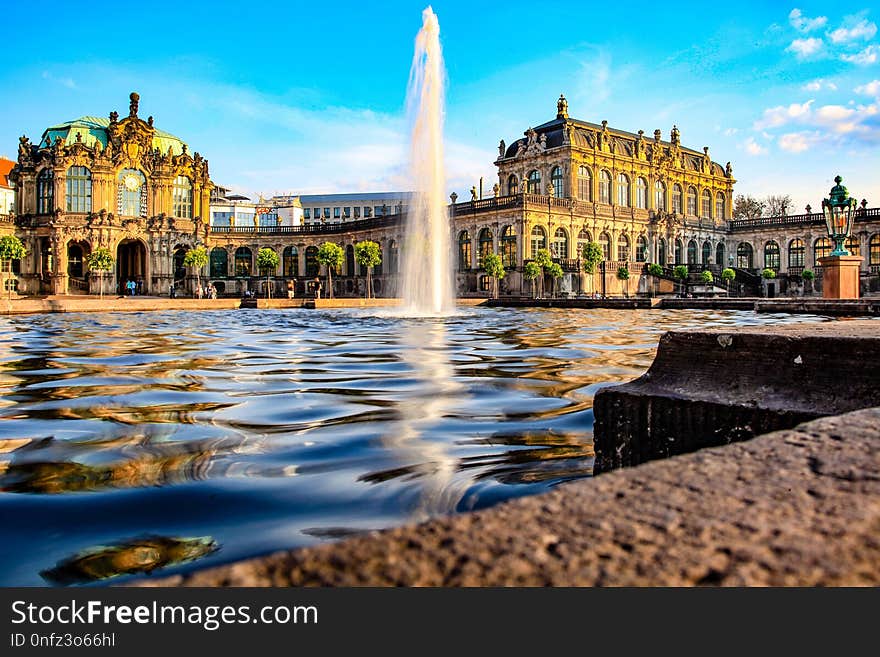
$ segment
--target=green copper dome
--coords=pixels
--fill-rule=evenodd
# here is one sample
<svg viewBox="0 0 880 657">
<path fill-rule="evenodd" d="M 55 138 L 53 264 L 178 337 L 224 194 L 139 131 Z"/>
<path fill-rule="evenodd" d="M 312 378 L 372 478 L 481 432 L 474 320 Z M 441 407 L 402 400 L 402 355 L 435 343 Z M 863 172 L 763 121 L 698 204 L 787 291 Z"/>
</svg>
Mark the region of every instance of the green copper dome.
<svg viewBox="0 0 880 657">
<path fill-rule="evenodd" d="M 77 119 L 52 126 L 46 129 L 39 144 L 41 148 L 46 147 L 55 142 L 56 138 L 60 137 L 65 145 L 76 143 L 77 132 L 81 135 L 82 140 L 85 145 L 91 147 L 97 141 L 101 142 L 102 147 L 107 147 L 108 137 L 107 129 L 110 122 L 108 118 L 89 116 L 84 116 Z M 175 136 L 156 128 L 153 140 L 153 147 L 158 149 L 165 155 L 170 147 L 174 155 L 181 155 L 185 142 Z"/>
</svg>

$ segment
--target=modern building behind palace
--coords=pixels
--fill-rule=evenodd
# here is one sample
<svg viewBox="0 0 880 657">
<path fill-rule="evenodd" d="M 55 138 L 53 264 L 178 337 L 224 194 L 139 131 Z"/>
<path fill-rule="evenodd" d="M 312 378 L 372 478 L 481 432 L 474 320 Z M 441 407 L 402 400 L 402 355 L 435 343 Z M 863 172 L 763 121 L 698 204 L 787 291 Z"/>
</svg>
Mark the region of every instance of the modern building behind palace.
<svg viewBox="0 0 880 657">
<path fill-rule="evenodd" d="M 381 244 L 382 264 L 373 271 L 377 294 L 396 295 L 405 216 L 412 195 L 407 192 L 277 196 L 256 201 L 212 184 L 207 161 L 180 139 L 139 116 L 139 96 L 133 92 L 125 118 L 114 111 L 107 118 L 87 116 L 48 127 L 36 142 L 22 136 L 15 165 L 7 175 L 15 194 L 14 209 L 0 207 L 0 234 L 17 233 L 29 253 L 16 267 L 18 291 L 29 294 L 72 294 L 114 290 L 133 279 L 144 294 L 167 294 L 171 285 L 189 281 L 183 258 L 188 249 L 204 245 L 211 255 L 205 273 L 222 294 L 237 294 L 267 285 L 254 266 L 259 248 L 273 248 L 282 262 L 271 284 L 284 291 L 287 279 L 297 279 L 299 293 L 306 291 L 305 282 L 324 274 L 316 259 L 318 245 L 331 240 L 343 245 L 347 260 L 334 280 L 337 295 L 359 295 L 364 273 L 354 262 L 354 243 L 368 238 Z M 508 272 L 501 284 L 502 294 L 527 294 L 531 287 L 522 274 L 524 263 L 545 247 L 564 268 L 561 290 L 571 293 L 597 288 L 600 279 L 586 280 L 579 272 L 579 254 L 587 241 L 598 241 L 604 253 L 606 276 L 624 265 L 634 274 L 627 284 L 629 293 L 645 292 L 644 263 L 687 264 L 695 270 L 733 266 L 746 283 L 764 266 L 796 278 L 804 268 L 817 269 L 818 258 L 831 250 L 820 213 L 751 220 L 732 220 L 734 181 L 732 165 L 713 161 L 708 147 L 688 148 L 674 125 L 666 139 L 660 130 L 631 132 L 570 118 L 565 97 L 558 98 L 555 118 L 527 130 L 508 144 L 502 140 L 495 163 L 499 174 L 491 198 L 452 198 L 454 264 L 459 295 L 488 295 L 489 285 L 480 268 L 486 252 L 499 253 Z M 849 250 L 865 256 L 864 276 L 880 269 L 880 211 L 861 206 Z M 97 247 L 108 247 L 117 261 L 109 276 L 90 276 L 85 259 Z M 0 202 L 9 195 L 0 185 Z"/>
</svg>

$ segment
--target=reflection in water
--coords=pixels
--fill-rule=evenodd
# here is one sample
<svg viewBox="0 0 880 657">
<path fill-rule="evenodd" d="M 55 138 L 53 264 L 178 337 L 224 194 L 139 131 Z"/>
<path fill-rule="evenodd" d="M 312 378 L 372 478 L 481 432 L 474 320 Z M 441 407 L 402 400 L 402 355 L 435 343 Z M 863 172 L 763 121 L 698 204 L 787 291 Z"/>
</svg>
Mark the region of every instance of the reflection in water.
<svg viewBox="0 0 880 657">
<path fill-rule="evenodd" d="M 194 560 L 216 551 L 219 547 L 210 537 L 180 538 L 157 536 L 145 536 L 110 546 L 98 546 L 82 552 L 60 562 L 53 568 L 40 573 L 47 582 L 64 585 L 84 583 L 100 580 L 104 580 L 127 574 L 149 573 L 158 568 Z"/>
<path fill-rule="evenodd" d="M 0 317 L 0 512 L 8 521 L 0 548 L 0 585 L 42 585 L 41 572 L 58 584 L 102 580 L 62 574 L 74 567 L 97 573 L 131 575 L 162 567 L 171 572 L 219 562 L 216 549 L 191 549 L 155 537 L 210 536 L 226 560 L 333 539 L 442 513 L 482 508 L 512 497 L 534 493 L 592 472 L 592 398 L 600 387 L 636 378 L 650 366 L 661 332 L 675 328 L 724 326 L 818 319 L 737 312 L 465 309 L 449 317 L 416 319 L 377 315 L 364 311 L 248 311 L 70 314 Z M 148 542 L 129 541 L 131 536 L 150 536 Z"/>
</svg>

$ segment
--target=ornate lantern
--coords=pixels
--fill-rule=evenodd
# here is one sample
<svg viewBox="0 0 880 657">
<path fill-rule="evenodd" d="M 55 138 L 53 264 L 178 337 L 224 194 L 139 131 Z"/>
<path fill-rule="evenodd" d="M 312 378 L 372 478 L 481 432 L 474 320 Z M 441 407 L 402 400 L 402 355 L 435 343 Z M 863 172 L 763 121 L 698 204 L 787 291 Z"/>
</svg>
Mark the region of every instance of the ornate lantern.
<svg viewBox="0 0 880 657">
<path fill-rule="evenodd" d="M 830 199 L 823 199 L 822 204 L 828 235 L 836 245 L 830 256 L 847 256 L 851 255 L 844 245 L 851 232 L 853 219 L 857 203 L 856 199 L 849 197 L 846 187 L 841 184 L 843 178 L 839 175 L 834 178 L 836 185 L 830 190 Z"/>
</svg>

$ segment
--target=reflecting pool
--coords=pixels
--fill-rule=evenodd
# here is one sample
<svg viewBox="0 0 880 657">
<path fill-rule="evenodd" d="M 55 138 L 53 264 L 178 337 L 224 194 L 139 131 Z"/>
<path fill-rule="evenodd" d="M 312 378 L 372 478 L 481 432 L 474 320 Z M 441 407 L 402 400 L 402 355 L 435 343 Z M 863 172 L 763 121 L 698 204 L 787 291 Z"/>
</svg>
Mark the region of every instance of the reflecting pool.
<svg viewBox="0 0 880 657">
<path fill-rule="evenodd" d="M 0 318 L 0 508 L 4 526 L 0 548 L 0 585 L 64 585 L 112 582 L 150 572 L 171 573 L 444 514 L 482 508 L 513 497 L 541 492 L 560 482 L 592 474 L 592 398 L 600 387 L 633 379 L 649 368 L 660 333 L 674 328 L 746 325 L 824 320 L 815 316 L 764 315 L 735 311 L 470 309 L 441 319 L 409 319 L 367 310 L 262 310 L 38 315 Z"/>
</svg>

